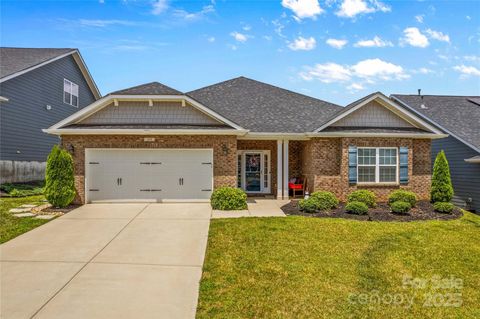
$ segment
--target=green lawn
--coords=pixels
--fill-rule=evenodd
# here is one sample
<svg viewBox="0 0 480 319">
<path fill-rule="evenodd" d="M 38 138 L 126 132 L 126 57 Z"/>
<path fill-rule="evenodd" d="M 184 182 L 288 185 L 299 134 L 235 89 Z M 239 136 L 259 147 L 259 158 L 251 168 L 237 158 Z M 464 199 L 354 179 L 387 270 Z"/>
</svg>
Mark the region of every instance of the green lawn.
<svg viewBox="0 0 480 319">
<path fill-rule="evenodd" d="M 252 218 L 211 220 L 207 253 L 203 271 L 197 318 L 428 318 L 480 318 L 480 217 L 467 212 L 460 220 L 398 223 L 400 222 L 362 222 L 350 220 L 294 217 L 280 218 Z M 458 278 L 463 280 L 463 289 L 455 282 L 456 288 L 434 288 L 436 275 L 442 278 Z M 409 276 L 424 280 L 424 288 L 402 285 L 402 280 Z M 454 307 L 460 299 L 461 306 Z M 389 298 L 396 298 L 396 304 Z"/>
<path fill-rule="evenodd" d="M 14 217 L 9 213 L 9 209 L 17 207 L 23 204 L 38 204 L 45 197 L 41 196 L 27 196 L 29 197 L 9 198 L 0 198 L 0 243 L 3 243 L 26 232 L 49 221 L 47 220 L 42 220 L 29 217 L 20 218 Z"/>
</svg>

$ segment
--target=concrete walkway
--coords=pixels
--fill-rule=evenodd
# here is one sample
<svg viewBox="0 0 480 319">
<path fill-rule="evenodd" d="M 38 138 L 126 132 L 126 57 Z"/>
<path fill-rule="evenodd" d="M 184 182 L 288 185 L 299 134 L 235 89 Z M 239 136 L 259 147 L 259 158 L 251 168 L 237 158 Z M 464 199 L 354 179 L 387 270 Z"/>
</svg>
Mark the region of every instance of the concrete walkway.
<svg viewBox="0 0 480 319">
<path fill-rule="evenodd" d="M 216 210 L 212 211 L 212 218 L 229 218 L 252 217 L 284 217 L 286 216 L 281 209 L 281 205 L 282 206 L 286 204 L 291 200 L 279 200 L 259 198 L 249 198 L 247 203 L 248 207 L 248 210 L 232 211 L 220 211 Z"/>
<path fill-rule="evenodd" d="M 16 238 L 0 246 L 1 274 L 1 318 L 82 318 L 194 318 L 197 304 L 199 284 L 206 247 L 211 210 L 210 204 L 92 204 L 83 206 L 57 219 Z"/>
</svg>

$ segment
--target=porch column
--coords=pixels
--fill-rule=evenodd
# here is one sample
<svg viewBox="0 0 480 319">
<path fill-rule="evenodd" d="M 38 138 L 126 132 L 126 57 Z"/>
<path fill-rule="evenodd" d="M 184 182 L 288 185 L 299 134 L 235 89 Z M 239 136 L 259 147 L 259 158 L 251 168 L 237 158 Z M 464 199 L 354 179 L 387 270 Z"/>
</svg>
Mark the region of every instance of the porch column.
<svg viewBox="0 0 480 319">
<path fill-rule="evenodd" d="M 282 199 L 283 197 L 282 193 L 283 189 L 283 183 L 282 172 L 283 168 L 282 161 L 283 157 L 282 156 L 283 141 L 281 140 L 277 140 L 277 199 Z"/>
<path fill-rule="evenodd" d="M 288 199 L 289 197 L 289 191 L 288 187 L 289 177 L 289 141 L 284 139 L 283 144 L 284 147 L 283 152 L 283 199 Z"/>
</svg>

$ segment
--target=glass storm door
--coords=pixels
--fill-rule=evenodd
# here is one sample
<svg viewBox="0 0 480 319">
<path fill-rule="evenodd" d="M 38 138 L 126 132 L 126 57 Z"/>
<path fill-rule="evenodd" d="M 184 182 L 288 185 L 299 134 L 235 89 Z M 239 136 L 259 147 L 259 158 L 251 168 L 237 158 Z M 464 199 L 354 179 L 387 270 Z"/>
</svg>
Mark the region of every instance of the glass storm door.
<svg viewBox="0 0 480 319">
<path fill-rule="evenodd" d="M 266 193 L 270 192 L 269 152 L 265 151 L 253 152 L 255 151 L 241 152 L 238 157 L 239 163 L 238 167 L 239 171 L 238 175 L 239 179 L 238 185 L 248 193 Z"/>
</svg>

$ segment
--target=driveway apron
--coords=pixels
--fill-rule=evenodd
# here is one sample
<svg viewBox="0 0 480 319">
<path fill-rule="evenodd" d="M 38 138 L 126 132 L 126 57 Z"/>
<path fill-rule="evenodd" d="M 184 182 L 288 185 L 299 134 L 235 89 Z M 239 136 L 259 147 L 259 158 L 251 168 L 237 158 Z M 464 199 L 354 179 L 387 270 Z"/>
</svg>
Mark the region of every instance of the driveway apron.
<svg viewBox="0 0 480 319">
<path fill-rule="evenodd" d="M 139 204 L 117 204 L 93 204 L 85 205 L 57 219 L 16 238 L 0 246 L 1 298 L 0 310 L 1 318 L 134 318 L 195 318 L 199 285 L 208 237 L 209 222 L 211 213 L 210 205 L 205 203 Z"/>
</svg>

